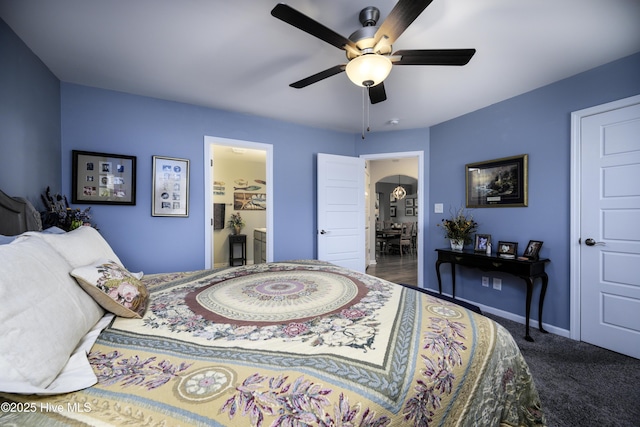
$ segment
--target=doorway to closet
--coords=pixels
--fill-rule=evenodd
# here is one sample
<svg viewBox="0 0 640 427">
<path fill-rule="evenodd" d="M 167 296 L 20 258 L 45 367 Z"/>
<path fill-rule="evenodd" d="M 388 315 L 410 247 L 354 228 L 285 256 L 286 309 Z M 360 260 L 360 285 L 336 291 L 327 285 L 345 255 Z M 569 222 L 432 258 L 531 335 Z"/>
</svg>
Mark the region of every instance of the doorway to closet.
<svg viewBox="0 0 640 427">
<path fill-rule="evenodd" d="M 205 136 L 204 144 L 205 196 L 205 268 L 217 268 L 229 265 L 230 253 L 229 237 L 232 231 L 227 225 L 231 214 L 240 214 L 245 224 L 241 234 L 246 236 L 246 259 L 248 264 L 273 260 L 273 155 L 272 144 Z M 254 237 L 258 233 L 261 237 L 259 254 L 255 252 Z"/>
</svg>

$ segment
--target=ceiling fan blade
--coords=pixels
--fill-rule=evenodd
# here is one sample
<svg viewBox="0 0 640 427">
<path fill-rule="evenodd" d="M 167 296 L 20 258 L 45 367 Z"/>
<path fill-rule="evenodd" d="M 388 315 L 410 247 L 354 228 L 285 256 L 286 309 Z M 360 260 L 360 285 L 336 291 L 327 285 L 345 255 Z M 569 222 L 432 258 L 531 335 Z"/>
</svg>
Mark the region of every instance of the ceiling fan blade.
<svg viewBox="0 0 640 427">
<path fill-rule="evenodd" d="M 393 53 L 393 56 L 401 56 L 400 60 L 392 60 L 394 65 L 444 65 L 459 66 L 466 65 L 474 55 L 476 51 L 475 49 L 437 49 L 433 50 L 401 50 Z"/>
<path fill-rule="evenodd" d="M 346 64 L 341 64 L 330 68 L 298 81 L 291 84 L 288 86 L 298 89 L 300 89 L 312 84 L 320 81 L 327 78 L 340 73 L 344 71 L 346 67 Z"/>
<path fill-rule="evenodd" d="M 356 49 L 358 49 L 353 42 L 300 12 L 285 4 L 279 3 L 271 10 L 271 15 L 289 24 L 338 48 L 344 50 L 344 45 L 349 45 Z"/>
<path fill-rule="evenodd" d="M 369 96 L 371 104 L 375 104 L 386 100 L 387 99 L 384 85 L 384 81 L 375 86 L 369 87 Z"/>
<path fill-rule="evenodd" d="M 389 37 L 389 44 L 393 44 L 395 41 L 406 29 L 424 10 L 433 0 L 399 0 L 385 20 L 380 26 L 375 35 L 375 43 L 377 44 L 383 36 Z"/>
</svg>

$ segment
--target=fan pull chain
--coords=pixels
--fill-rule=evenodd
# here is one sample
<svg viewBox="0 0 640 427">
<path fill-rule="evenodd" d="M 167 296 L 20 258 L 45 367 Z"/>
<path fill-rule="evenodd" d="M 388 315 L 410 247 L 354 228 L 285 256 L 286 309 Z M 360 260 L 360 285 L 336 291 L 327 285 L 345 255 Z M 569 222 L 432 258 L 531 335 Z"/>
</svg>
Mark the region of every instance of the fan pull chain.
<svg viewBox="0 0 640 427">
<path fill-rule="evenodd" d="M 365 137 L 365 121 L 366 123 L 366 132 L 370 132 L 370 106 L 367 98 L 369 94 L 370 90 L 370 86 L 363 86 L 362 95 L 362 109 L 363 113 L 362 122 L 362 133 L 361 137 L 364 141 Z"/>
<path fill-rule="evenodd" d="M 364 141 L 365 137 L 365 101 L 366 89 L 367 88 L 363 87 L 362 92 L 362 132 L 361 137 Z"/>
<path fill-rule="evenodd" d="M 366 113 L 367 119 L 367 132 L 371 131 L 370 130 L 370 103 L 368 99 L 365 99 L 366 107 L 367 115 Z M 370 98 L 370 87 L 372 86 L 368 85 L 367 88 L 367 95 L 369 95 L 365 98 Z"/>
</svg>

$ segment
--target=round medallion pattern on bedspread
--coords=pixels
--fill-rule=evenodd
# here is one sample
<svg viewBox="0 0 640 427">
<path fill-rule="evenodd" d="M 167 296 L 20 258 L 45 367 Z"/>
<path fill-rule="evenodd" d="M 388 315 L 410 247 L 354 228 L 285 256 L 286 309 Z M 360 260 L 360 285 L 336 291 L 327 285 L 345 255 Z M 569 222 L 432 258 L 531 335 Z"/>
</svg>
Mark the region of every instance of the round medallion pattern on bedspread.
<svg viewBox="0 0 640 427">
<path fill-rule="evenodd" d="M 448 305 L 447 303 L 438 302 L 437 304 L 429 304 L 426 306 L 427 310 L 439 316 L 445 317 L 450 319 L 461 318 L 463 317 L 463 313 L 456 307 L 452 304 Z"/>
<path fill-rule="evenodd" d="M 226 367 L 218 366 L 211 366 L 196 371 L 181 378 L 174 386 L 174 391 L 179 398 L 187 401 L 202 402 L 211 400 L 224 393 L 233 386 L 236 380 L 236 373 Z"/>
<path fill-rule="evenodd" d="M 185 299 L 190 309 L 207 320 L 223 323 L 242 325 L 270 324 L 274 325 L 297 321 L 303 321 L 338 312 L 347 307 L 359 302 L 369 290 L 356 279 L 330 272 L 296 270 L 253 274 L 245 276 L 233 278 L 198 289 L 190 293 Z"/>
</svg>

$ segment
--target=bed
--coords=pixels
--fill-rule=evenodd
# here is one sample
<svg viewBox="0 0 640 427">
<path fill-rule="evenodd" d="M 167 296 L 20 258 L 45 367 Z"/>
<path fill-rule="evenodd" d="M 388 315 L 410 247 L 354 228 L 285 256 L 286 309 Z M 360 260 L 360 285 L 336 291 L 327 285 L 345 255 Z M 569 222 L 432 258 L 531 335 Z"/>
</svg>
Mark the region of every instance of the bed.
<svg viewBox="0 0 640 427">
<path fill-rule="evenodd" d="M 0 247 L 0 349 L 0 425 L 290 426 L 433 426 L 442 425 L 521 426 L 546 425 L 530 370 L 509 333 L 493 321 L 466 308 L 422 292 L 316 260 L 297 260 L 200 271 L 145 275 L 128 271 L 99 233 L 89 226 L 66 233 L 14 230 L 18 236 Z"/>
</svg>

